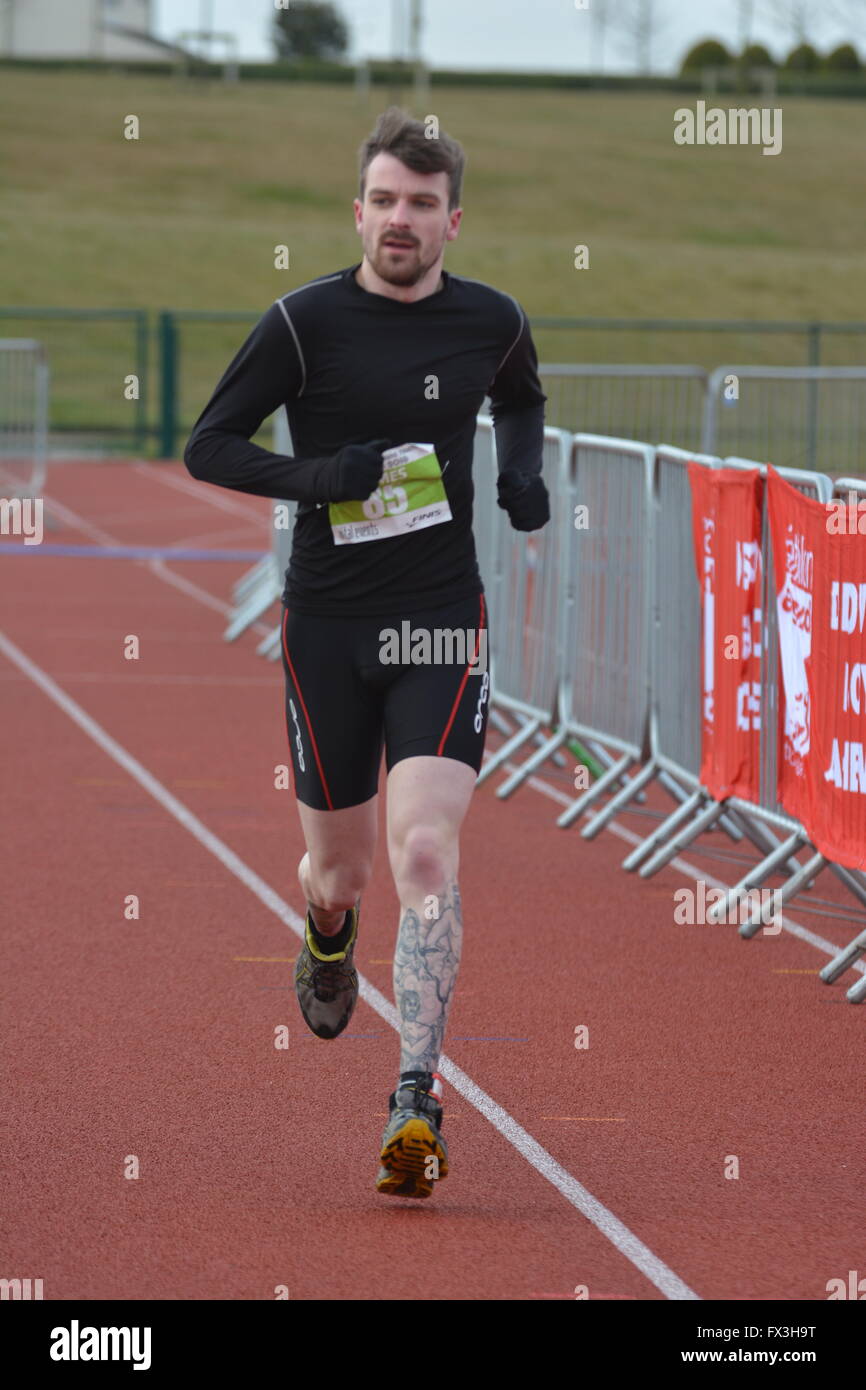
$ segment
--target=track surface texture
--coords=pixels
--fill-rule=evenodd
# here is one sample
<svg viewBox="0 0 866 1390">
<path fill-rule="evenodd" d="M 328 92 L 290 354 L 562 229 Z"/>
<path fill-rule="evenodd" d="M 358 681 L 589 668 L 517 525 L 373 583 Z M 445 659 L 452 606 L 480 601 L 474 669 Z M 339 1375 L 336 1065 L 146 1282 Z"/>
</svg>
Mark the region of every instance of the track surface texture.
<svg viewBox="0 0 866 1390">
<path fill-rule="evenodd" d="M 571 789 L 571 768 L 551 766 L 506 802 L 495 797 L 499 774 L 478 789 L 464 828 L 460 877 L 466 926 L 463 961 L 446 1037 L 445 1128 L 452 1170 L 426 1203 L 383 1198 L 374 1191 L 378 1149 L 398 1060 L 390 977 L 398 909 L 381 840 L 374 879 L 363 901 L 356 963 L 367 985 L 346 1035 L 324 1043 L 305 1031 L 291 983 L 303 907 L 295 874 L 303 848 L 292 792 L 275 788 L 275 767 L 288 764 L 281 668 L 254 653 L 277 611 L 233 645 L 222 641 L 231 586 L 250 563 L 3 553 L 0 537 L 0 732 L 6 1067 L 10 1082 L 2 1276 L 41 1276 L 46 1299 L 268 1299 L 284 1284 L 291 1299 L 573 1299 L 579 1285 L 594 1299 L 827 1299 L 826 1282 L 862 1266 L 863 1147 L 860 1108 L 863 1012 L 843 998 L 852 972 L 831 988 L 816 978 L 832 949 L 854 936 L 854 907 L 827 873 L 790 906 L 793 929 L 742 941 L 734 925 L 676 925 L 673 893 L 701 876 L 732 884 L 750 853 L 717 830 L 646 884 L 620 868 L 625 854 L 671 804 L 662 790 L 591 843 L 554 822 Z M 45 543 L 265 549 L 269 503 L 193 482 L 179 464 L 60 462 L 48 472 Z M 123 656 L 130 635 L 140 639 L 138 660 Z M 124 915 L 130 894 L 140 900 L 137 920 Z"/>
</svg>

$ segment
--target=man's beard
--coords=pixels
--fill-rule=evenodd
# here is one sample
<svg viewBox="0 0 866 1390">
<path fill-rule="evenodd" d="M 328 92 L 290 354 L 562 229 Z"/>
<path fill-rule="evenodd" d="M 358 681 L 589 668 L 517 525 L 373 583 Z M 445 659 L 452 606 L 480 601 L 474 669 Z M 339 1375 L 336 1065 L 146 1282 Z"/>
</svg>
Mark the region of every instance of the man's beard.
<svg viewBox="0 0 866 1390">
<path fill-rule="evenodd" d="M 429 262 L 424 262 L 419 254 L 420 247 L 415 246 L 399 255 L 395 255 L 384 245 L 380 243 L 374 254 L 366 253 L 374 270 L 381 279 L 395 285 L 410 286 L 417 284 L 429 270 L 438 256 L 438 251 Z"/>
</svg>

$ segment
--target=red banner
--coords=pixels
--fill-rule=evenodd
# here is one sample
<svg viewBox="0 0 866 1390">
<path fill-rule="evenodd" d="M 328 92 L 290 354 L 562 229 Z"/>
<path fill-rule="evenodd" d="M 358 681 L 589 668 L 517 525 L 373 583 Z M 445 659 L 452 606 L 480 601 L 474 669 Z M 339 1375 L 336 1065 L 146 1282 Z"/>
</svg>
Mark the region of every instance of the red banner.
<svg viewBox="0 0 866 1390">
<path fill-rule="evenodd" d="M 759 797 L 761 614 L 762 594 L 761 517 L 761 480 L 759 470 L 714 469 L 692 462 L 688 463 L 692 497 L 693 536 L 702 607 L 702 737 L 700 782 L 717 801 L 733 795 L 754 801 Z"/>
<path fill-rule="evenodd" d="M 866 566 L 866 544 L 856 526 L 843 532 L 838 525 L 838 502 L 829 506 L 804 496 L 770 467 L 768 489 L 778 613 L 781 669 L 778 793 L 781 804 L 802 823 L 812 843 L 829 859 L 851 869 L 866 870 Z"/>
</svg>

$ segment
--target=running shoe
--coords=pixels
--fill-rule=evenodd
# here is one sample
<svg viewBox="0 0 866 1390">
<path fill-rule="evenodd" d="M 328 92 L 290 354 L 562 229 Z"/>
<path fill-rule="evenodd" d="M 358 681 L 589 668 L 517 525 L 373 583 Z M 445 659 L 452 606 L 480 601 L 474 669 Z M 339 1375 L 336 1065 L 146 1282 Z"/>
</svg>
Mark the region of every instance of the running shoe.
<svg viewBox="0 0 866 1390">
<path fill-rule="evenodd" d="M 312 934 L 309 910 L 306 917 L 304 946 L 297 960 L 294 977 L 296 993 L 302 1014 L 310 1030 L 321 1039 L 334 1039 L 345 1029 L 352 1016 L 358 998 L 358 977 L 353 965 L 353 953 L 357 937 L 359 912 L 357 905 L 347 912 L 347 924 L 351 913 L 351 931 L 348 943 L 344 949 L 332 954 L 324 954 Z"/>
<path fill-rule="evenodd" d="M 384 1132 L 380 1157 L 381 1165 L 376 1183 L 377 1190 L 385 1194 L 413 1198 L 427 1198 L 432 1194 L 435 1181 L 440 1180 L 448 1175 L 447 1147 L 441 1133 L 443 1111 L 434 1084 L 442 1079 L 436 1074 L 427 1073 L 423 1078 L 401 1082 L 389 1100 L 390 1117 Z"/>
</svg>

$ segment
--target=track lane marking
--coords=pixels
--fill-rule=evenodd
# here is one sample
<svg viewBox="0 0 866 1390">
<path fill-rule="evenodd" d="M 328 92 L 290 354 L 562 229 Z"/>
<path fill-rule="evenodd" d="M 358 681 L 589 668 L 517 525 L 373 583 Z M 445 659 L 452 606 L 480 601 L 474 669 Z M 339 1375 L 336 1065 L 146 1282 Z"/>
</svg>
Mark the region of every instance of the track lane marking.
<svg viewBox="0 0 866 1390">
<path fill-rule="evenodd" d="M 228 618 L 233 611 L 232 606 L 183 576 L 175 574 L 167 568 L 162 559 L 151 559 L 146 561 L 133 561 L 134 564 L 145 564 L 148 570 L 158 578 L 199 603 Z M 108 547 L 115 547 L 122 544 L 120 540 L 46 494 L 43 499 L 46 510 L 54 514 L 66 524 L 81 531 L 99 544 Z M 249 630 L 263 636 L 269 635 L 273 629 L 273 625 L 267 625 L 258 620 L 250 625 Z"/>
<path fill-rule="evenodd" d="M 669 1300 L 700 1300 L 699 1296 L 595 1196 L 566 1170 L 503 1108 L 443 1053 L 438 1066 L 445 1079 L 489 1121 L 501 1136 Z M 211 831 L 150 772 L 0 630 L 0 650 L 111 759 L 118 765 L 302 941 L 305 922 L 275 890 Z M 359 996 L 399 1035 L 400 1021 L 396 1008 L 359 972 Z"/>
</svg>

